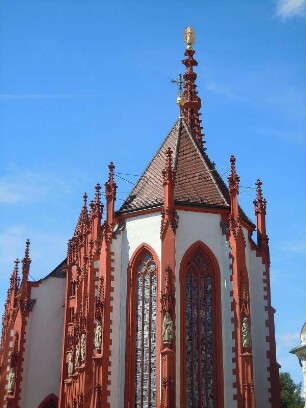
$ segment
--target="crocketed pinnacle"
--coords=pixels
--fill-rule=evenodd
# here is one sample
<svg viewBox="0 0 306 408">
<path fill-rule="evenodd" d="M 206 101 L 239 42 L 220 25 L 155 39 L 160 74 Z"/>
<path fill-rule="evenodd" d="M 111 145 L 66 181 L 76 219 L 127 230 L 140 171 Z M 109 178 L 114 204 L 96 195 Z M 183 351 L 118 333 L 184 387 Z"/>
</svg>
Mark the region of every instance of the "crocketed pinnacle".
<svg viewBox="0 0 306 408">
<path fill-rule="evenodd" d="M 29 272 L 31 262 L 30 255 L 30 241 L 28 238 L 26 242 L 25 254 L 24 258 L 22 260 L 22 269 L 23 279 L 27 279 Z"/>
<path fill-rule="evenodd" d="M 186 66 L 186 71 L 183 76 L 184 78 L 184 102 L 181 108 L 182 116 L 184 118 L 194 137 L 200 146 L 203 149 L 203 142 L 201 122 L 200 117 L 201 113 L 199 111 L 201 107 L 201 100 L 198 95 L 196 82 L 197 74 L 193 71 L 193 67 L 197 66 L 198 64 L 194 57 L 195 52 L 187 42 L 187 47 L 184 54 L 186 58 L 181 61 Z M 186 31 L 192 29 L 188 27 L 185 32 L 185 38 L 186 36 Z"/>
<path fill-rule="evenodd" d="M 265 214 L 266 212 L 266 203 L 267 205 L 266 199 L 264 199 L 262 194 L 262 190 L 261 185 L 262 187 L 262 182 L 258 179 L 255 184 L 256 186 L 256 198 L 253 202 L 255 207 L 255 214 L 261 213 Z"/>
</svg>

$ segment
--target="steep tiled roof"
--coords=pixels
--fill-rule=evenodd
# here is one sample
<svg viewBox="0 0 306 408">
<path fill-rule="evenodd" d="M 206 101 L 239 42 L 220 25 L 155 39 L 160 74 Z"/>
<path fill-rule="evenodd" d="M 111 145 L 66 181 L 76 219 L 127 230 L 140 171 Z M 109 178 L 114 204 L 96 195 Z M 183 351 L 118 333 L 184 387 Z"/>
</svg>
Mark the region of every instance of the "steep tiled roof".
<svg viewBox="0 0 306 408">
<path fill-rule="evenodd" d="M 173 152 L 173 164 L 176 171 L 176 178 L 174 195 L 175 203 L 179 204 L 228 208 L 230 203 L 228 191 L 221 177 L 215 169 L 213 164 L 191 134 L 184 120 L 181 117 L 175 124 L 148 166 L 134 187 L 126 200 L 118 212 L 121 213 L 133 212 L 139 210 L 161 206 L 163 202 L 163 186 L 162 171 L 165 166 L 165 151 L 169 146 Z"/>
</svg>

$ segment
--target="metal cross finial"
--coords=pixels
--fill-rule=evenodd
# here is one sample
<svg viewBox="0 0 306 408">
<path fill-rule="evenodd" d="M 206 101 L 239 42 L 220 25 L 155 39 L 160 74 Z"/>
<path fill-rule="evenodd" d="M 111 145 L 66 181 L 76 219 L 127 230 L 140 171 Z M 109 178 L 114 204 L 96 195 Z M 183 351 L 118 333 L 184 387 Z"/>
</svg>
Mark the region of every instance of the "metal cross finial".
<svg viewBox="0 0 306 408">
<path fill-rule="evenodd" d="M 183 90 L 184 81 L 183 76 L 182 74 L 179 74 L 176 80 L 171 80 L 172 84 L 173 83 L 177 86 L 178 90 L 177 104 L 181 107 L 184 103 Z"/>
<path fill-rule="evenodd" d="M 177 78 L 178 79 L 172 80 L 170 81 L 175 84 L 178 88 L 178 91 L 180 95 L 183 91 L 183 83 L 184 85 L 183 75 L 181 74 L 179 74 Z"/>
</svg>

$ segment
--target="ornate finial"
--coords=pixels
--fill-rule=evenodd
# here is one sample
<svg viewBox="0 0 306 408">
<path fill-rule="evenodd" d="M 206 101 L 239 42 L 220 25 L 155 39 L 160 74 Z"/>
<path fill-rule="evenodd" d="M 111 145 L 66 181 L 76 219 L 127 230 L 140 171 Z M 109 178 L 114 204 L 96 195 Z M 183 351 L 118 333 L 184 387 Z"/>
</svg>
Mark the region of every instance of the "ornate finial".
<svg viewBox="0 0 306 408">
<path fill-rule="evenodd" d="M 88 206 L 87 205 L 87 200 L 88 196 L 86 192 L 85 192 L 83 196 L 84 203 L 84 207 Z"/>
<path fill-rule="evenodd" d="M 30 245 L 30 241 L 28 238 L 26 242 L 25 257 L 29 258 L 29 251 Z"/>
<path fill-rule="evenodd" d="M 29 255 L 30 251 L 30 241 L 28 238 L 26 242 L 25 255 L 22 261 L 23 264 L 27 264 L 31 263 L 31 260 Z"/>
<path fill-rule="evenodd" d="M 110 162 L 109 166 L 108 164 L 109 170 L 109 179 L 110 181 L 113 180 L 114 172 L 115 167 L 113 162 Z"/>
<path fill-rule="evenodd" d="M 256 187 L 256 191 L 257 199 L 262 199 L 262 188 L 261 190 L 262 183 L 258 178 L 255 183 Z"/>
<path fill-rule="evenodd" d="M 187 27 L 184 34 L 185 40 L 187 47 L 184 53 L 186 58 L 181 62 L 186 66 L 186 71 L 183 76 L 184 80 L 184 86 L 183 103 L 181 107 L 182 118 L 183 117 L 197 142 L 202 149 L 205 150 L 203 146 L 204 141 L 203 140 L 202 130 L 200 116 L 201 100 L 198 95 L 196 83 L 197 74 L 193 71 L 193 67 L 197 66 L 198 64 L 194 57 L 195 51 L 191 48 L 195 38 L 194 33 L 191 27 Z"/>
<path fill-rule="evenodd" d="M 22 269 L 23 279 L 27 280 L 29 272 L 31 261 L 29 254 L 30 254 L 30 241 L 28 238 L 26 242 L 25 254 L 24 258 L 22 260 Z"/>
<path fill-rule="evenodd" d="M 228 178 L 229 183 L 229 187 L 230 193 L 238 194 L 239 192 L 239 183 L 240 179 L 236 171 L 236 159 L 233 155 L 230 157 L 231 171 L 231 172 Z"/>
<path fill-rule="evenodd" d="M 14 262 L 14 266 L 15 264 L 14 269 L 18 274 L 19 268 L 19 264 L 20 262 L 18 258 L 17 257 L 15 261 Z"/>
<path fill-rule="evenodd" d="M 100 204 L 101 195 L 100 193 L 101 187 L 99 183 L 97 183 L 95 187 L 96 192 L 95 195 L 95 200 L 96 204 Z"/>
<path fill-rule="evenodd" d="M 185 29 L 184 34 L 184 40 L 187 46 L 187 50 L 191 50 L 193 49 L 192 46 L 195 42 L 195 34 L 191 26 L 189 26 Z"/>
<path fill-rule="evenodd" d="M 11 287 L 16 287 L 16 286 L 18 282 L 19 264 L 19 260 L 17 257 L 16 260 L 14 262 L 14 268 L 10 279 Z"/>
<path fill-rule="evenodd" d="M 257 214 L 261 212 L 265 214 L 266 208 L 266 203 L 267 205 L 266 199 L 264 199 L 262 194 L 262 190 L 261 185 L 262 187 L 262 183 L 259 179 L 255 182 L 256 188 L 256 198 L 253 202 L 255 207 L 255 214 Z"/>
<path fill-rule="evenodd" d="M 167 156 L 166 165 L 167 169 L 170 169 L 171 171 L 172 165 L 172 154 L 173 152 L 171 148 L 169 146 L 168 149 L 166 151 L 166 158 Z"/>
<path fill-rule="evenodd" d="M 163 178 L 165 183 L 168 182 L 174 181 L 175 176 L 175 172 L 176 171 L 172 170 L 172 156 L 173 152 L 171 148 L 169 147 L 168 147 L 165 152 L 166 156 L 166 164 L 165 168 L 162 172 Z"/>
</svg>

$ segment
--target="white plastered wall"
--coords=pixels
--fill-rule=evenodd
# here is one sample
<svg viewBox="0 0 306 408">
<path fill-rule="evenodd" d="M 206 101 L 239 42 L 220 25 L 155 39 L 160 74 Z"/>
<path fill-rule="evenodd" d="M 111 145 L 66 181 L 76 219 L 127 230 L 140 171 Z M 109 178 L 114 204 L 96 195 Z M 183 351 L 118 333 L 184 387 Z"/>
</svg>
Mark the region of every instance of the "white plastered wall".
<svg viewBox="0 0 306 408">
<path fill-rule="evenodd" d="M 232 288 L 230 277 L 231 272 L 230 268 L 229 251 L 225 237 L 222 233 L 220 226 L 221 216 L 216 214 L 205 214 L 198 212 L 179 211 L 179 224 L 176 236 L 176 327 L 180 328 L 180 293 L 179 274 L 181 261 L 186 251 L 191 245 L 197 241 L 201 241 L 207 245 L 214 254 L 219 264 L 220 271 L 222 314 L 223 369 L 224 381 L 224 399 L 226 408 L 232 408 L 236 407 L 236 403 L 233 399 L 234 392 L 233 387 L 235 380 L 233 373 L 234 366 L 232 362 L 233 355 L 232 350 L 234 346 L 234 342 L 232 338 L 233 326 L 231 322 L 232 317 L 230 292 Z M 180 408 L 180 337 L 177 329 L 176 346 L 176 374 L 177 388 L 176 407 Z"/>
<path fill-rule="evenodd" d="M 268 329 L 266 326 L 266 321 L 268 317 L 265 307 L 267 306 L 267 302 L 264 298 L 264 290 L 263 275 L 265 268 L 261 258 L 256 256 L 256 251 L 252 250 L 251 249 L 246 229 L 244 232 L 246 243 L 246 258 L 249 277 L 250 298 L 251 318 L 252 328 L 251 326 L 254 379 L 256 403 L 258 407 L 263 407 L 268 408 L 272 406 L 269 401 L 270 393 L 268 389 L 270 385 L 268 381 L 268 368 L 269 364 L 267 356 L 267 352 L 269 349 L 269 345 L 265 338 L 269 335 Z"/>
<path fill-rule="evenodd" d="M 111 392 L 109 400 L 111 407 L 124 408 L 125 363 L 126 329 L 126 307 L 127 285 L 127 278 L 128 264 L 138 247 L 144 243 L 153 248 L 157 255 L 160 263 L 161 250 L 160 233 L 160 225 L 161 221 L 160 212 L 128 218 L 126 221 L 125 229 L 116 235 L 116 239 L 113 240 L 112 249 L 114 253 L 114 261 L 112 266 L 114 267 L 114 279 L 113 286 L 114 290 L 112 303 L 113 309 L 111 316 L 113 323 L 111 337 L 112 341 L 111 352 Z"/>
<path fill-rule="evenodd" d="M 38 406 L 49 394 L 53 393 L 58 396 L 59 395 L 60 375 L 62 347 L 64 312 L 65 290 L 66 279 L 62 278 L 48 277 L 37 287 L 33 287 L 31 291 L 31 298 L 36 300 L 32 310 L 29 315 L 26 328 L 25 347 L 23 370 L 23 380 L 21 390 L 21 401 L 20 406 L 23 408 L 33 408 Z"/>
</svg>

